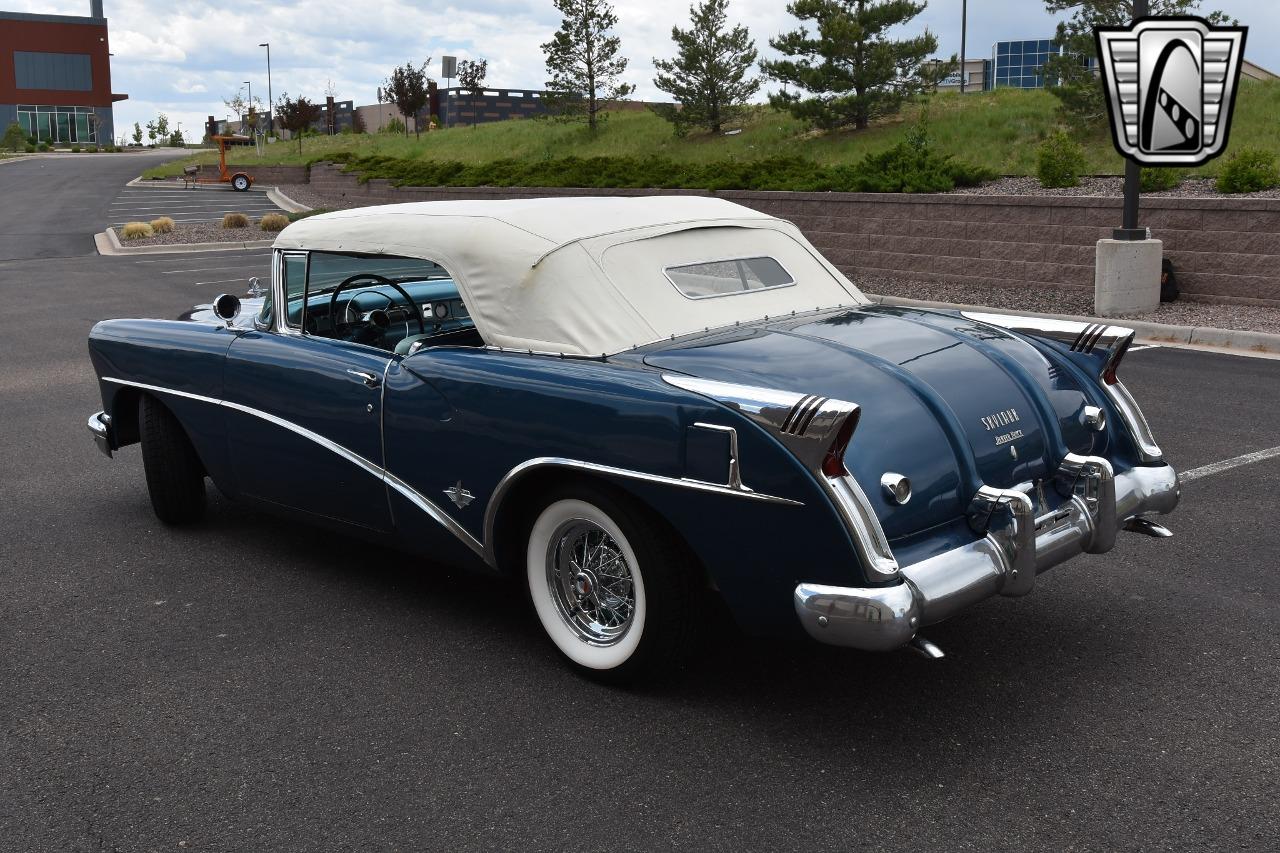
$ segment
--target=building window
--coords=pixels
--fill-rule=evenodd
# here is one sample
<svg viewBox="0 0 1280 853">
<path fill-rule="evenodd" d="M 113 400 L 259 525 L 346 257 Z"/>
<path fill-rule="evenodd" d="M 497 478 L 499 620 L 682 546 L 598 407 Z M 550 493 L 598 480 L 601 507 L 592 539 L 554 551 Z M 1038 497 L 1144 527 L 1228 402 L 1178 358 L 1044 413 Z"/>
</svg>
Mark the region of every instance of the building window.
<svg viewBox="0 0 1280 853">
<path fill-rule="evenodd" d="M 91 107 L 18 105 L 17 111 L 19 123 L 27 134 L 35 136 L 41 142 L 80 144 L 97 144 L 96 132 L 97 118 Z"/>
<path fill-rule="evenodd" d="M 84 54 L 13 51 L 16 88 L 22 89 L 76 91 L 92 91 L 93 83 L 90 55 Z"/>
</svg>

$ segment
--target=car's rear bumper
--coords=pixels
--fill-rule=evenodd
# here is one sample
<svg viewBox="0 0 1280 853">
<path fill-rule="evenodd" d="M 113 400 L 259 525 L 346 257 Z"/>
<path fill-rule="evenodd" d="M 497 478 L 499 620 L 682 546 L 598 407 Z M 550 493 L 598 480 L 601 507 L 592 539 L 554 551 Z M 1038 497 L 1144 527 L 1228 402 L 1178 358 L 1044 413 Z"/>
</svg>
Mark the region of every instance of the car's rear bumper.
<svg viewBox="0 0 1280 853">
<path fill-rule="evenodd" d="M 110 430 L 110 416 L 102 412 L 98 412 L 88 417 L 87 426 L 94 439 L 96 446 L 107 456 L 112 458 L 112 450 Z"/>
<path fill-rule="evenodd" d="M 1177 474 L 1171 466 L 1141 467 L 1113 476 L 1106 460 L 1076 458 L 1075 480 L 1069 486 L 1072 497 L 1057 510 L 1035 518 L 1029 497 L 1016 491 L 991 489 L 980 492 L 969 518 L 984 514 L 986 535 L 975 542 L 901 569 L 902 582 L 884 587 L 853 588 L 801 583 L 794 590 L 794 609 L 807 632 L 820 642 L 869 650 L 888 650 L 907 644 L 922 626 L 938 622 L 979 601 L 997 595 L 1023 595 L 1031 590 L 1036 575 L 1082 552 L 1101 553 L 1113 547 L 1116 531 L 1130 520 L 1152 513 L 1169 513 L 1178 503 L 1180 492 Z"/>
</svg>

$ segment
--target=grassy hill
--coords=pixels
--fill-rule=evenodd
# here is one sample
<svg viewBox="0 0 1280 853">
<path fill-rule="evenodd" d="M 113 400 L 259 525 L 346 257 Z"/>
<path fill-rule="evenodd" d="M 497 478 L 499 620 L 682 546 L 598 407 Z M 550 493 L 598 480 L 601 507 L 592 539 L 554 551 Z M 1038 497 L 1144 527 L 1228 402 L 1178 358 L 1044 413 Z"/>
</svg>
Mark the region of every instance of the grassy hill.
<svg viewBox="0 0 1280 853">
<path fill-rule="evenodd" d="M 701 133 L 677 140 L 666 122 L 646 111 L 614 112 L 594 136 L 585 127 L 548 121 L 516 120 L 423 133 L 421 138 L 366 134 L 306 138 L 301 154 L 296 143 L 273 143 L 260 159 L 252 149 L 238 150 L 231 159 L 237 163 L 271 165 L 308 163 L 346 151 L 360 157 L 375 155 L 413 160 L 452 161 L 475 164 L 504 159 L 545 160 L 567 157 L 657 156 L 683 162 L 746 161 L 777 157 L 802 157 L 827 166 L 855 163 L 868 154 L 886 150 L 902 140 L 908 128 L 925 115 L 937 150 L 1008 176 L 1034 174 L 1037 144 L 1058 124 L 1056 99 L 1045 91 L 1002 89 L 980 94 L 938 94 L 865 131 L 813 132 L 787 115 L 765 107 L 756 108 L 736 135 L 714 137 Z M 1247 82 L 1239 93 L 1229 148 L 1260 147 L 1280 154 L 1280 82 Z M 1120 174 L 1124 165 L 1104 132 L 1083 141 L 1091 174 Z M 203 151 L 189 158 L 164 164 L 144 173 L 148 178 L 179 175 L 184 164 L 217 162 L 216 151 Z M 1222 161 L 1218 159 L 1192 174 L 1215 175 Z"/>
</svg>

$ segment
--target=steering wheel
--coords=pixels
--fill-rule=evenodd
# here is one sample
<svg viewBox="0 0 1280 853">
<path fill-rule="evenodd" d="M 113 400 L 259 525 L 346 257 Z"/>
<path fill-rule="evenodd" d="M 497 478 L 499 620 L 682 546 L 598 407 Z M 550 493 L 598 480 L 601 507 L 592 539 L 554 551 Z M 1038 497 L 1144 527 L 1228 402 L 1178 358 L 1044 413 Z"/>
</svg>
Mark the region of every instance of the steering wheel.
<svg viewBox="0 0 1280 853">
<path fill-rule="evenodd" d="M 419 330 L 418 334 L 425 334 L 425 325 L 420 306 L 413 299 L 407 291 L 399 284 L 381 275 L 366 273 L 362 273 L 351 276 L 344 280 L 333 290 L 329 301 L 328 310 L 333 330 L 336 336 L 338 329 L 337 315 L 335 309 L 338 296 L 341 291 L 350 287 L 353 283 L 367 278 L 379 285 L 385 285 L 394 289 L 405 298 L 406 302 L 418 324 Z M 388 307 L 394 304 L 394 300 L 386 294 L 378 294 L 388 300 Z M 344 307 L 344 317 L 354 297 L 354 293 Z"/>
</svg>

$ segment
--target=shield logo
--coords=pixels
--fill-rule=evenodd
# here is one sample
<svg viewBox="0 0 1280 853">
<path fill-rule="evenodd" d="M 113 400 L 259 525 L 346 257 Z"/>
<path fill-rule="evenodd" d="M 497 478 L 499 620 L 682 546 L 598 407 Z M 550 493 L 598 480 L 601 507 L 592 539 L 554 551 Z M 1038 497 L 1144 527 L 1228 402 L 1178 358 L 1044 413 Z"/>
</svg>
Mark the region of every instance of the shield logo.
<svg viewBox="0 0 1280 853">
<path fill-rule="evenodd" d="M 1115 147 L 1124 156 L 1146 166 L 1200 166 L 1226 149 L 1247 31 L 1247 27 L 1216 27 L 1197 17 L 1145 18 L 1128 27 L 1101 27 L 1094 29 Z"/>
</svg>

